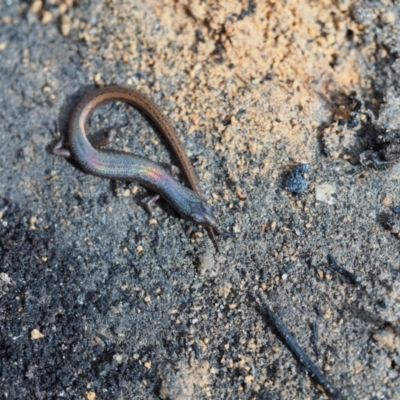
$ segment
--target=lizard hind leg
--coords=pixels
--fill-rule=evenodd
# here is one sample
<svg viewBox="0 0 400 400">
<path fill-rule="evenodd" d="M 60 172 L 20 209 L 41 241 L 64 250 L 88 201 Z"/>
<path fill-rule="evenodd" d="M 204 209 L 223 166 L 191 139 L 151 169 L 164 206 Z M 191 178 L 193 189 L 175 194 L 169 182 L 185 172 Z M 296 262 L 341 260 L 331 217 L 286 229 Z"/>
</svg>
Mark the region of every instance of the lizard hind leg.
<svg viewBox="0 0 400 400">
<path fill-rule="evenodd" d="M 120 136 L 120 132 L 118 128 L 110 128 L 107 132 L 106 137 L 91 142 L 92 146 L 97 149 L 104 147 L 109 144 L 115 142 L 117 137 Z"/>
<path fill-rule="evenodd" d="M 57 156 L 68 158 L 72 157 L 71 156 L 71 152 L 68 148 L 64 146 L 64 140 L 60 133 L 59 128 L 58 122 L 55 123 L 56 127 L 56 130 L 57 140 L 53 148 L 52 149 L 52 153 Z"/>
<path fill-rule="evenodd" d="M 151 217 L 155 216 L 154 215 L 154 205 L 155 201 L 156 201 L 161 197 L 158 195 L 156 195 L 152 197 L 147 199 L 144 203 L 145 206 Z"/>
</svg>

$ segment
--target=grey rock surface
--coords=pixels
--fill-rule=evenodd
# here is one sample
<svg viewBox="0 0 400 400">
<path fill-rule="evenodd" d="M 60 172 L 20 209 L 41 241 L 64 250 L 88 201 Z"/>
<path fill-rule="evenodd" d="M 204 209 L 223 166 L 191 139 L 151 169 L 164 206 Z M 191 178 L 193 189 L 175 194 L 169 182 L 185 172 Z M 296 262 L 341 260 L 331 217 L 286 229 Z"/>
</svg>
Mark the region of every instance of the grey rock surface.
<svg viewBox="0 0 400 400">
<path fill-rule="evenodd" d="M 305 20 L 290 21 L 285 12 L 302 13 L 300 8 L 251 1 L 243 10 L 240 2 L 118 2 L 0 2 L 0 399 L 314 399 L 325 398 L 256 305 L 253 296 L 263 298 L 285 324 L 307 354 L 346 399 L 396 399 L 400 392 L 400 246 L 399 217 L 391 208 L 400 206 L 400 162 L 379 171 L 361 166 L 347 157 L 352 142 L 366 126 L 399 129 L 399 5 L 357 0 L 351 8 L 343 2 L 330 6 L 338 24 L 336 29 L 322 9 Z M 161 200 L 155 220 L 151 220 L 141 202 L 151 193 L 134 183 L 112 182 L 85 174 L 74 162 L 51 155 L 56 123 L 65 135 L 71 110 L 82 95 L 98 85 L 121 84 L 134 86 L 150 95 L 173 121 L 220 221 L 220 253 L 216 253 L 205 231 L 180 218 Z M 144 116 L 122 104 L 107 104 L 93 114 L 89 126 L 92 134 L 101 135 L 106 128 L 119 126 L 123 134 L 116 146 L 167 164 L 175 159 Z M 357 127 L 341 127 L 337 121 L 347 117 L 331 88 L 350 94 L 354 90 L 374 119 L 360 113 Z M 310 165 L 310 187 L 298 197 L 285 191 L 285 177 L 291 166 L 302 161 Z M 301 67 L 299 60 L 316 70 L 311 78 L 294 81 L 285 62 Z M 269 30 L 259 36 L 260 26 L 279 20 L 294 26 L 275 40 Z M 358 280 L 355 286 L 329 267 L 329 254 Z M 358 83 L 346 84 L 346 62 L 353 56 L 358 63 Z M 323 42 L 321 49 L 293 58 L 296 51 L 275 55 L 279 48 L 299 49 Z M 276 41 L 256 57 L 245 40 L 247 33 L 251 42 Z M 310 35 L 315 26 L 322 26 L 318 41 L 302 35 L 302 22 Z M 327 192 L 320 197 L 316 198 L 316 189 Z M 260 70 L 261 62 L 272 64 Z"/>
</svg>

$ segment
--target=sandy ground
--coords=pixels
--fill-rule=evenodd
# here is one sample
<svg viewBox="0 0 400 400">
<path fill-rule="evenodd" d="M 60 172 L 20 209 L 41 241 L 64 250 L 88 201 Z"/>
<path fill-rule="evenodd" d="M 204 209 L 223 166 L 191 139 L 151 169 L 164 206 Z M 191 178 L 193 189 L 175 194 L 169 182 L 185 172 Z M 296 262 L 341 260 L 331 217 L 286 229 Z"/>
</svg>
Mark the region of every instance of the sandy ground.
<svg viewBox="0 0 400 400">
<path fill-rule="evenodd" d="M 400 383 L 400 167 L 398 151 L 400 119 L 400 5 L 395 1 L 339 1 L 184 0 L 30 1 L 0 0 L 0 399 L 322 399 L 327 397 L 288 349 L 254 299 L 261 298 L 276 313 L 332 385 L 347 399 L 400 399 Z M 56 123 L 65 135 L 71 111 L 81 96 L 92 88 L 112 84 L 131 86 L 150 96 L 170 118 L 191 159 L 205 195 L 219 218 L 219 253 L 215 252 L 205 230 L 181 219 L 165 202 L 159 200 L 156 218 L 150 219 L 142 203 L 151 192 L 134 183 L 108 181 L 83 173 L 75 163 L 52 155 Z M 107 128 L 118 126 L 123 134 L 114 146 L 164 163 L 176 161 L 162 138 L 137 110 L 120 103 L 104 105 L 90 118 L 90 132 L 100 134 Z M 299 163 L 309 164 L 308 189 L 299 195 L 288 192 L 285 183 L 289 170 Z M 350 281 L 329 266 L 328 254 L 355 278 Z"/>
</svg>

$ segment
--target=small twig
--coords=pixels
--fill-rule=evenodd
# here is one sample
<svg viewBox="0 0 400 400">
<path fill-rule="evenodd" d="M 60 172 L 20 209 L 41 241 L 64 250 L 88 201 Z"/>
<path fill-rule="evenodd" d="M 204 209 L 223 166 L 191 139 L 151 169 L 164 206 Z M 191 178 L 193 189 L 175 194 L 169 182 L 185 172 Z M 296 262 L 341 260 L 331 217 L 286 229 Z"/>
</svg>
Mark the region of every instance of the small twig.
<svg viewBox="0 0 400 400">
<path fill-rule="evenodd" d="M 356 276 L 342 267 L 338 265 L 334 257 L 330 254 L 329 253 L 327 257 L 328 259 L 328 264 L 331 269 L 335 271 L 341 275 L 345 278 L 352 284 L 357 286 L 359 284 L 356 278 Z"/>
<path fill-rule="evenodd" d="M 318 330 L 318 326 L 316 322 L 314 322 L 311 324 L 312 334 L 312 341 L 314 348 L 315 355 L 318 357 L 319 356 L 318 343 L 319 337 Z"/>
<path fill-rule="evenodd" d="M 264 311 L 270 320 L 278 331 L 281 337 L 289 349 L 293 352 L 296 357 L 305 367 L 315 381 L 322 386 L 327 393 L 333 398 L 338 399 L 342 397 L 337 389 L 336 389 L 330 384 L 322 373 L 318 368 L 305 353 L 302 349 L 298 344 L 292 334 L 288 330 L 283 323 L 271 309 L 260 299 L 259 300 Z"/>
</svg>

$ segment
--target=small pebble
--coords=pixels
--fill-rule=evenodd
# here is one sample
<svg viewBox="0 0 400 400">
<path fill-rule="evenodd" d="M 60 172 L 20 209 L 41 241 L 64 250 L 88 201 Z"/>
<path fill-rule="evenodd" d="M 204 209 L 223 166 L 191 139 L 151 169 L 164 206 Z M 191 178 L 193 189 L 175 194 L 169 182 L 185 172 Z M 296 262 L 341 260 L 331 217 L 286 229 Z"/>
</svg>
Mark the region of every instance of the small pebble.
<svg viewBox="0 0 400 400">
<path fill-rule="evenodd" d="M 45 336 L 37 329 L 33 329 L 31 332 L 31 339 L 35 340 L 43 338 Z"/>
<path fill-rule="evenodd" d="M 288 176 L 286 182 L 286 187 L 288 191 L 292 193 L 297 194 L 304 192 L 309 186 L 308 179 L 304 176 L 309 170 L 309 165 L 302 163 L 293 167 Z"/>
<path fill-rule="evenodd" d="M 391 207 L 392 212 L 396 214 L 400 214 L 400 206 L 393 206 L 395 207 Z"/>
</svg>

